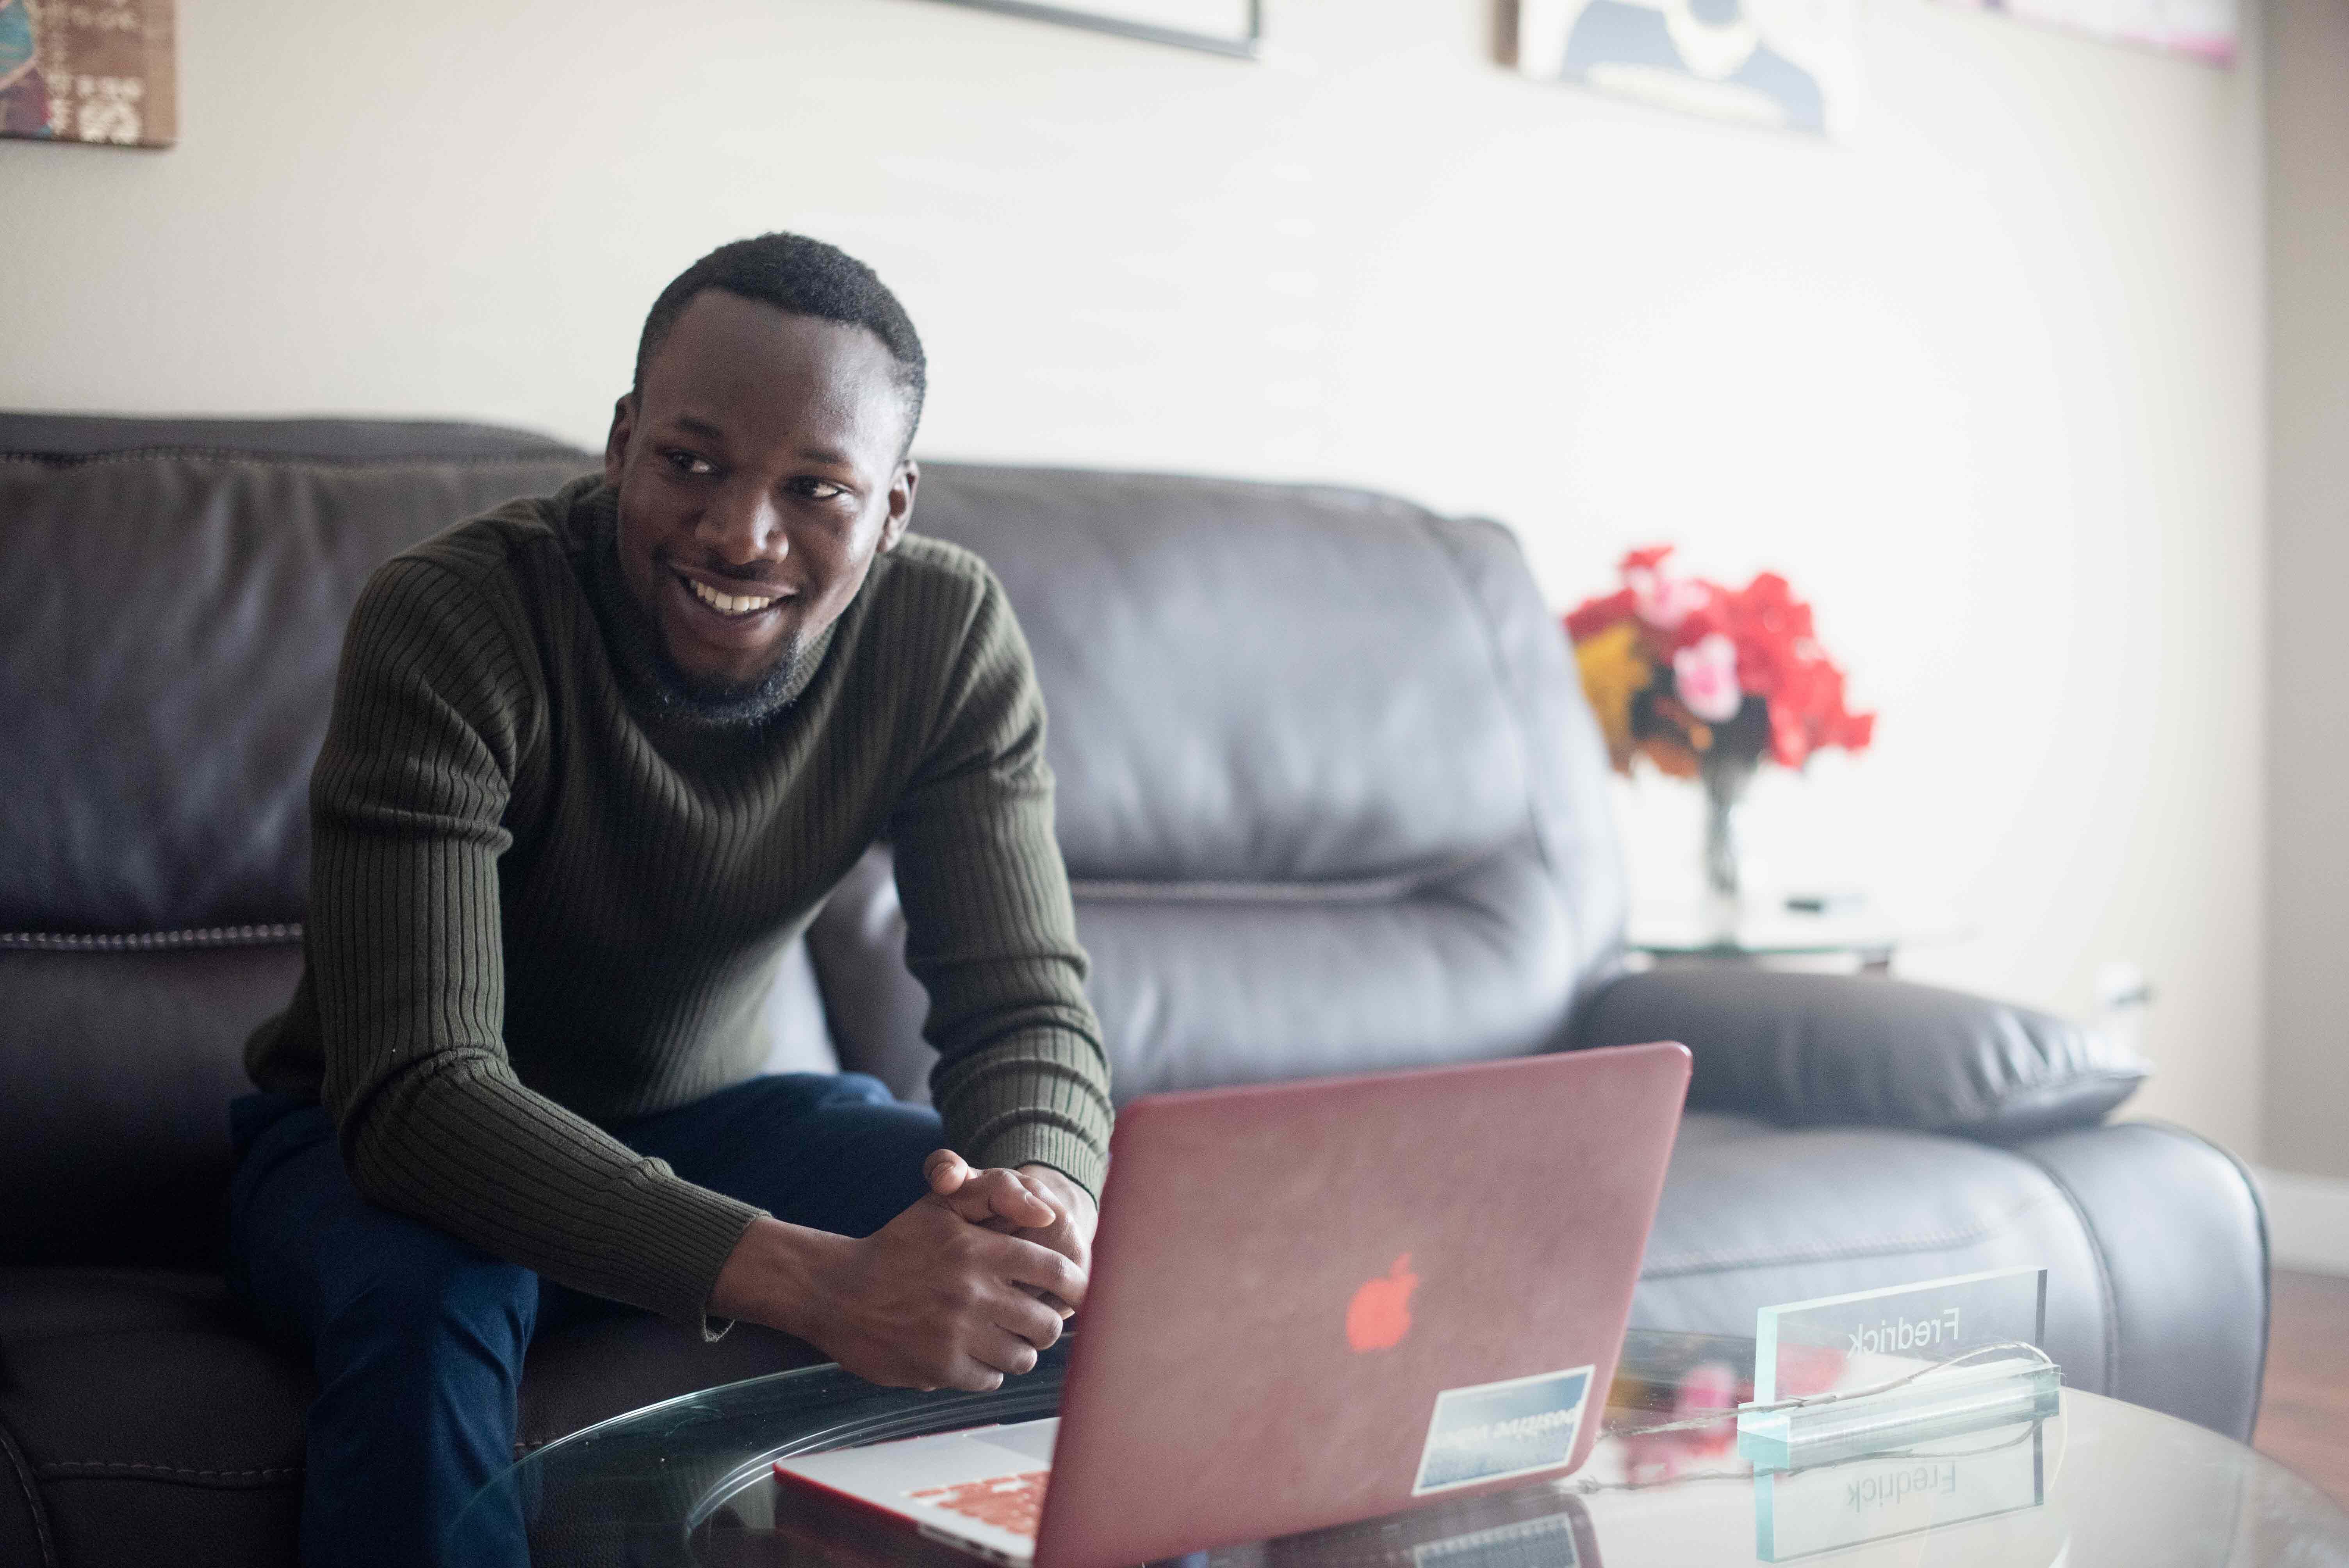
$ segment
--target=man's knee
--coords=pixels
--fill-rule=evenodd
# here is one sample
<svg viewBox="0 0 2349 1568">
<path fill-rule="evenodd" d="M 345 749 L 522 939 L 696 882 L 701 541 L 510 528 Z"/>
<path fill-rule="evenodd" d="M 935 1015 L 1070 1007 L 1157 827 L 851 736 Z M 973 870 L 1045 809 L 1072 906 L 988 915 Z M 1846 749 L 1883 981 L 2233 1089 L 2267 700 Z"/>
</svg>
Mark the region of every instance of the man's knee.
<svg viewBox="0 0 2349 1568">
<path fill-rule="evenodd" d="M 516 1367 L 533 1333 L 541 1284 L 534 1272 L 500 1259 L 422 1222 L 377 1210 L 365 1223 L 331 1225 L 316 1240 L 322 1254 L 318 1317 L 311 1331 L 319 1347 L 361 1339 L 375 1346 L 378 1353 L 428 1360 L 448 1354 L 487 1358 Z"/>
</svg>

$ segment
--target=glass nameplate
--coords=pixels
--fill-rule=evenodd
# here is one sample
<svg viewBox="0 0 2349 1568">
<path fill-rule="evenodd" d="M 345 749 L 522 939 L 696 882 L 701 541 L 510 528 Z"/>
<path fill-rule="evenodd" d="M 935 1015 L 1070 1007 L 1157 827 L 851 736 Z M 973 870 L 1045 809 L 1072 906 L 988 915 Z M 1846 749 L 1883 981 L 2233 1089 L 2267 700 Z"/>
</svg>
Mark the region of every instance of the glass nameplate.
<svg viewBox="0 0 2349 1568">
<path fill-rule="evenodd" d="M 2044 1422 L 2034 1421 L 1968 1434 L 1966 1438 L 1790 1473 L 1758 1472 L 1755 1478 L 1756 1553 L 1764 1562 L 1782 1562 L 2033 1508 L 2044 1501 Z"/>
<path fill-rule="evenodd" d="M 1758 1315 L 1754 1402 L 1739 1415 L 1739 1453 L 1760 1469 L 1788 1469 L 1838 1460 L 1933 1438 L 2054 1414 L 2061 1375 L 2037 1348 L 2044 1336 L 2045 1270 L 2018 1268 L 1764 1308 Z M 1768 1409 L 1795 1400 L 1810 1401 L 1794 1408 Z"/>
</svg>

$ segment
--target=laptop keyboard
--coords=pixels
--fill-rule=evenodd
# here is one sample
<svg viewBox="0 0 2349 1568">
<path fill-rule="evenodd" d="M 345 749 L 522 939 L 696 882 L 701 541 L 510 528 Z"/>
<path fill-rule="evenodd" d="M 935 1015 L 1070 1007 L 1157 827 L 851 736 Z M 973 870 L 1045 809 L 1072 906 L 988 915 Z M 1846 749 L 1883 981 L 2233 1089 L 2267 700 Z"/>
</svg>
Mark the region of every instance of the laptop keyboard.
<svg viewBox="0 0 2349 1568">
<path fill-rule="evenodd" d="M 1050 1470 L 1038 1470 L 907 1492 L 908 1500 L 948 1511 L 1032 1540 L 1038 1529 Z"/>
</svg>

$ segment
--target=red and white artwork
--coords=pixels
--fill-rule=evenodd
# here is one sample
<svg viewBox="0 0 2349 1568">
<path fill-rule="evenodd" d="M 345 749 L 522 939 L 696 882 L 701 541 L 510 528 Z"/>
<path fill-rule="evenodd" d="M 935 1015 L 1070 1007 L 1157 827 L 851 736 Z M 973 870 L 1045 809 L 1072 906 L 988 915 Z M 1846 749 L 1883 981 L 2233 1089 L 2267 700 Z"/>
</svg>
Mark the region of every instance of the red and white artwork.
<svg viewBox="0 0 2349 1568">
<path fill-rule="evenodd" d="M 106 145 L 166 147 L 176 139 L 176 97 L 171 0 L 0 0 L 0 136 Z"/>
<path fill-rule="evenodd" d="M 1962 7 L 2001 13 L 2100 39 L 2140 45 L 2180 54 L 2215 65 L 2231 66 L 2238 53 L 2240 35 L 2239 0 L 1946 0 Z"/>
</svg>

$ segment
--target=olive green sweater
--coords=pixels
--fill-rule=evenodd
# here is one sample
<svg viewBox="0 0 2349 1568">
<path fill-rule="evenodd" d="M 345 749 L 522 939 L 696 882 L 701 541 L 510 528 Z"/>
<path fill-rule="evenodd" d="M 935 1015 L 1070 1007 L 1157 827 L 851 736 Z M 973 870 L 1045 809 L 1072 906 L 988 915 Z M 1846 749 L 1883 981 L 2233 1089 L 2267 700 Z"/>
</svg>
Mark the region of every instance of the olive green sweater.
<svg viewBox="0 0 2349 1568">
<path fill-rule="evenodd" d="M 932 1000 L 926 1033 L 941 1055 L 931 1083 L 949 1143 L 978 1166 L 1048 1163 L 1098 1193 L 1111 1119 L 1106 1068 L 1053 824 L 1042 706 L 1027 649 L 999 583 L 968 551 L 912 534 L 880 559 L 851 606 L 802 661 L 792 702 L 758 726 L 696 733 L 662 719 L 615 661 L 611 603 L 612 491 L 585 480 L 550 498 L 512 501 L 391 560 L 367 584 L 347 634 L 330 728 L 312 779 L 314 857 L 304 972 L 292 1005 L 250 1040 L 246 1066 L 260 1086 L 320 1099 L 335 1119 L 352 1179 L 364 1194 L 565 1284 L 699 1326 L 720 1265 L 759 1210 L 684 1181 L 598 1128 L 694 1100 L 757 1074 L 768 1054 L 761 1005 L 782 954 L 868 844 L 893 841 L 912 968 Z"/>
</svg>

